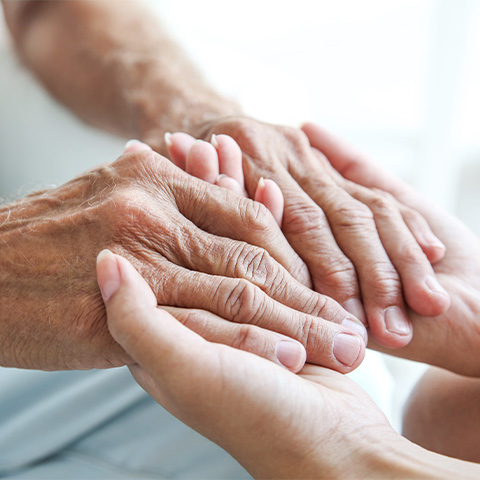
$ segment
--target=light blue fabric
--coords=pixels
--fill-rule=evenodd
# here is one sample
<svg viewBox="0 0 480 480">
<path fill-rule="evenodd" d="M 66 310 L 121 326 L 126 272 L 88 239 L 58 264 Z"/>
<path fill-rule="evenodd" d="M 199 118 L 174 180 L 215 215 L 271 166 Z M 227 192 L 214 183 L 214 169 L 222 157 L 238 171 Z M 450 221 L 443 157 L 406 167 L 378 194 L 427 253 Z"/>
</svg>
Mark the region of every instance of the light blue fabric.
<svg viewBox="0 0 480 480">
<path fill-rule="evenodd" d="M 51 479 L 171 478 L 250 478 L 240 465 L 220 448 L 181 423 L 162 408 L 137 385 L 125 367 L 113 370 L 82 372 L 47 372 L 0 369 L 0 477 L 28 479 L 46 478 Z"/>
</svg>

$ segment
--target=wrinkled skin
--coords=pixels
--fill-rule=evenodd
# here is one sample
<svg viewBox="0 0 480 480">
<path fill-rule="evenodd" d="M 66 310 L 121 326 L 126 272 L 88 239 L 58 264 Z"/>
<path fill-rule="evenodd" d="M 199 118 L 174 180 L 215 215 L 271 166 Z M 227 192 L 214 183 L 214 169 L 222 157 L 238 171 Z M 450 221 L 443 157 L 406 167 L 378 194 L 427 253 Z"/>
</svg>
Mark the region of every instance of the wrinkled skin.
<svg viewBox="0 0 480 480">
<path fill-rule="evenodd" d="M 212 134 L 227 134 L 237 142 L 243 155 L 243 171 L 247 193 L 253 199 L 260 177 L 271 179 L 277 183 L 285 199 L 282 230 L 289 243 L 305 263 L 311 276 L 311 284 L 315 290 L 333 298 L 368 326 L 373 338 L 381 345 L 392 348 L 402 347 L 411 340 L 412 333 L 407 306 L 422 315 L 431 316 L 441 314 L 449 307 L 449 299 L 447 293 L 432 287 L 426 282 L 435 276 L 430 262 L 436 262 L 445 254 L 444 246 L 434 237 L 425 221 L 408 221 L 412 217 L 421 217 L 412 208 L 392 202 L 387 195 L 358 186 L 356 192 L 348 191 L 331 173 L 331 167 L 325 164 L 323 155 L 311 147 L 304 132 L 296 128 L 268 124 L 243 116 L 230 116 L 199 123 L 194 129 L 193 136 L 210 141 Z M 159 133 L 153 130 L 145 135 L 146 141 L 156 150 L 167 152 L 167 148 L 159 139 Z M 186 151 L 175 154 L 176 160 L 186 157 Z M 185 169 L 185 162 L 176 161 L 178 166 Z"/>
<path fill-rule="evenodd" d="M 105 312 L 95 279 L 94 260 L 100 250 L 107 248 L 128 258 L 148 281 L 155 293 L 158 303 L 177 307 L 176 316 L 187 325 L 214 341 L 224 342 L 272 358 L 279 336 L 265 329 L 295 338 L 305 346 L 310 360 L 344 372 L 354 369 L 362 360 L 365 348 L 362 337 L 340 325 L 349 315 L 334 301 L 308 289 L 290 275 L 287 270 L 303 283 L 309 277 L 304 264 L 284 239 L 274 219 L 265 207 L 250 200 L 242 199 L 222 188 L 211 186 L 182 172 L 166 159 L 150 151 L 126 154 L 114 163 L 102 166 L 58 188 L 34 194 L 2 208 L 0 221 L 1 275 L 0 364 L 7 366 L 48 369 L 92 368 L 115 366 L 130 362 L 130 357 L 110 338 L 105 321 Z M 342 364 L 333 354 L 334 338 L 343 331 L 359 344 L 357 357 L 348 365 Z M 198 308 L 214 314 L 216 322 L 207 322 L 197 314 Z"/>
<path fill-rule="evenodd" d="M 347 145 L 319 127 L 311 124 L 304 127 L 313 146 L 323 153 L 335 168 L 344 178 L 344 188 L 354 191 L 359 184 L 371 189 L 378 189 L 389 193 L 393 199 L 418 210 L 428 222 L 434 233 L 446 246 L 446 256 L 434 265 L 436 276 L 451 298 L 451 306 L 446 312 L 433 318 L 428 318 L 409 311 L 414 330 L 414 334 L 410 344 L 398 350 L 387 350 L 388 353 L 438 366 L 463 375 L 480 376 L 480 360 L 478 354 L 480 350 L 480 240 L 467 226 L 447 212 L 431 203 L 416 191 Z"/>
</svg>

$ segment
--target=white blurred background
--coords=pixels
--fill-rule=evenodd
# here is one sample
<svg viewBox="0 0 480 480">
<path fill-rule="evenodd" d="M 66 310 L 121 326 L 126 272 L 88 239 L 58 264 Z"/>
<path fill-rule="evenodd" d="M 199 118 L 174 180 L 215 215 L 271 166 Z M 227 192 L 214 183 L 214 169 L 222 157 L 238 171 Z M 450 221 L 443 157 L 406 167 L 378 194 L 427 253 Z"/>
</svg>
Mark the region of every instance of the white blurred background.
<svg viewBox="0 0 480 480">
<path fill-rule="evenodd" d="M 322 1 L 246 0 L 242 2 L 226 2 L 218 0 L 146 0 L 217 88 L 240 101 L 247 113 L 266 121 L 295 125 L 306 120 L 313 120 L 346 138 L 428 195 L 435 201 L 458 215 L 480 234 L 480 218 L 477 212 L 480 201 L 480 73 L 480 2 L 473 0 L 365 0 Z M 82 124 L 47 95 L 14 56 L 3 21 L 0 16 L 0 196 L 9 199 L 23 194 L 36 187 L 62 183 L 91 166 L 116 158 L 121 152 L 125 140 L 101 133 Z M 401 405 L 423 367 L 399 360 L 383 362 L 379 354 L 372 354 L 354 377 L 367 387 L 398 429 Z"/>
</svg>

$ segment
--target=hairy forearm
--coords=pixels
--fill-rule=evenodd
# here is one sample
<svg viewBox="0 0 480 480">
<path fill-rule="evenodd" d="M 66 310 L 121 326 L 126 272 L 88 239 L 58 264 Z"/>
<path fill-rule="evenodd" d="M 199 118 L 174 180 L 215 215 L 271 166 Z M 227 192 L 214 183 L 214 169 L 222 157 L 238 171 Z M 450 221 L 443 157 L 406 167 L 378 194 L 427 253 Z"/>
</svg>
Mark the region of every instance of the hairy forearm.
<svg viewBox="0 0 480 480">
<path fill-rule="evenodd" d="M 152 137 L 162 138 L 165 131 L 184 131 L 198 135 L 198 126 L 215 117 L 240 113 L 237 105 L 212 91 L 181 50 L 168 36 L 158 21 L 136 1 L 40 1 L 18 2 L 3 0 L 5 15 L 18 52 L 25 63 L 37 76 L 51 93 L 84 120 L 94 125 L 125 137 L 133 137 L 150 141 Z"/>
</svg>

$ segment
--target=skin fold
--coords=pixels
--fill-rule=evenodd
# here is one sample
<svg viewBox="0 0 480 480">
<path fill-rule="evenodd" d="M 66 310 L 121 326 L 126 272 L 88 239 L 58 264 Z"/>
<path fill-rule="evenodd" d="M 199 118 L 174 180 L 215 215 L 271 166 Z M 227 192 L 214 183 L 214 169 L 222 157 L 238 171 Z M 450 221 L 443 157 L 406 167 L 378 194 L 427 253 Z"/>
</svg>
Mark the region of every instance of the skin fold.
<svg viewBox="0 0 480 480">
<path fill-rule="evenodd" d="M 108 324 L 113 336 L 137 362 L 130 367 L 134 377 L 157 401 L 180 419 L 227 450 L 256 478 L 477 478 L 480 473 L 479 465 L 433 453 L 418 446 L 396 433 L 373 401 L 350 379 L 330 370 L 308 364 L 296 375 L 256 356 L 207 341 L 177 322 L 163 309 L 157 306 L 156 299 L 148 285 L 126 260 L 106 250 L 97 258 L 97 276 L 107 310 Z M 478 400 L 478 379 L 463 380 L 457 374 L 428 374 L 426 385 L 416 388 L 406 425 L 409 437 L 428 447 L 428 433 L 435 429 L 441 435 L 449 434 L 452 441 L 430 442 L 434 450 L 473 460 L 470 452 L 477 450 L 475 440 L 479 422 L 474 422 Z M 309 136 L 318 148 L 324 146 L 324 152 L 348 178 L 375 188 L 382 188 L 404 201 L 419 204 L 426 218 L 439 228 L 435 231 L 447 245 L 447 254 L 438 266 L 448 271 L 450 250 L 454 245 L 449 237 L 456 228 L 463 239 L 469 229 L 427 202 L 406 186 L 366 160 L 353 155 L 347 147 L 318 127 L 309 125 Z M 453 252 L 451 261 L 457 266 L 455 275 L 452 268 L 451 296 L 458 301 L 452 304 L 453 313 L 464 312 L 462 304 L 469 302 L 475 284 L 469 289 L 461 288 L 463 275 L 468 275 L 472 263 L 462 266 Z M 478 349 L 460 332 L 450 332 L 455 341 L 446 356 L 463 358 L 464 352 L 472 358 L 472 368 L 476 368 L 475 353 Z M 445 345 L 435 345 L 450 324 L 440 316 L 437 320 L 439 336 L 423 347 L 430 359 L 442 363 Z M 471 424 L 467 429 L 459 411 L 446 420 L 442 417 L 452 410 L 452 402 L 467 408 L 462 412 Z M 472 311 L 470 316 L 464 317 L 472 335 L 479 320 L 478 311 Z M 465 255 L 477 253 L 478 241 L 466 246 Z M 454 350 L 455 344 L 463 342 L 462 350 Z M 448 388 L 441 388 L 441 382 L 447 382 Z M 424 439 L 417 437 L 422 428 Z"/>
<path fill-rule="evenodd" d="M 54 2 L 40 1 L 2 2 L 14 45 L 23 62 L 55 97 L 88 123 L 127 138 L 138 138 L 163 155 L 169 154 L 164 138 L 166 132 L 181 132 L 209 142 L 213 136 L 228 135 L 237 143 L 242 153 L 242 163 L 246 193 L 253 198 L 261 177 L 275 182 L 281 189 L 284 199 L 282 231 L 291 247 L 290 256 L 294 260 L 286 267 L 292 276 L 324 295 L 330 296 L 371 329 L 371 335 L 379 344 L 389 348 L 402 347 L 411 341 L 412 331 L 408 308 L 424 316 L 440 315 L 448 308 L 450 300 L 435 279 L 431 264 L 439 260 L 445 253 L 443 245 L 432 233 L 427 222 L 408 222 L 404 213 L 412 207 L 400 207 L 385 196 L 358 187 L 357 192 L 348 191 L 318 158 L 318 153 L 312 149 L 304 132 L 297 128 L 266 124 L 245 115 L 237 104 L 211 89 L 155 17 L 138 2 L 85 1 Z M 48 311 L 56 308 L 54 302 L 38 308 L 46 322 Z M 275 250 L 283 248 L 272 243 L 266 249 L 275 257 Z M 92 255 L 85 257 L 83 271 L 88 271 Z M 142 181 L 131 176 L 130 180 L 133 190 Z M 83 178 L 84 185 L 77 192 L 89 190 L 88 178 Z M 399 245 L 408 245 L 409 256 L 405 256 Z M 129 251 L 131 244 L 120 244 L 119 248 Z M 88 239 L 92 253 L 97 243 Z M 36 269 L 36 278 L 41 278 L 44 272 Z M 79 209 L 86 207 L 79 195 Z M 35 212 L 34 198 L 30 198 L 29 203 Z M 220 234 L 229 236 L 233 233 L 223 230 Z"/>
</svg>

